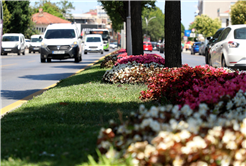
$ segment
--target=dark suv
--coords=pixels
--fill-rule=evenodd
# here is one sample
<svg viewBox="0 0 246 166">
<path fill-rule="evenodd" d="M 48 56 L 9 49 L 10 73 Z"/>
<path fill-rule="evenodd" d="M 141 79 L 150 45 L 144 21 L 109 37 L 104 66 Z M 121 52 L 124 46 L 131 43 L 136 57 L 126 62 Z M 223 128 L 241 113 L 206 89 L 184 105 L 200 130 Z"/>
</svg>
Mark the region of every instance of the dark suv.
<svg viewBox="0 0 246 166">
<path fill-rule="evenodd" d="M 218 29 L 216 33 L 211 37 L 206 38 L 208 39 L 208 44 L 206 45 L 205 52 L 205 63 L 208 64 L 209 64 L 209 60 L 208 62 L 209 58 L 209 52 L 211 48 L 217 41 L 221 33 L 224 29 L 225 28 L 222 28 Z"/>
</svg>

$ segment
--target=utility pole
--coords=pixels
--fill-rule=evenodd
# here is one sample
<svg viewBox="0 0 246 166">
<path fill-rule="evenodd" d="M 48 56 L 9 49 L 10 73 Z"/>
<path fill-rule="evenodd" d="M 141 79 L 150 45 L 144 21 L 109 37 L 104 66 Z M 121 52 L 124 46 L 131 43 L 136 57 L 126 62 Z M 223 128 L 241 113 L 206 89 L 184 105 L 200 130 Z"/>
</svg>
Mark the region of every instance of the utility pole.
<svg viewBox="0 0 246 166">
<path fill-rule="evenodd" d="M 145 16 L 146 24 L 146 38 L 148 38 L 147 30 L 149 21 L 157 17 L 155 16 L 153 17 L 152 17 L 148 20 Z"/>
</svg>

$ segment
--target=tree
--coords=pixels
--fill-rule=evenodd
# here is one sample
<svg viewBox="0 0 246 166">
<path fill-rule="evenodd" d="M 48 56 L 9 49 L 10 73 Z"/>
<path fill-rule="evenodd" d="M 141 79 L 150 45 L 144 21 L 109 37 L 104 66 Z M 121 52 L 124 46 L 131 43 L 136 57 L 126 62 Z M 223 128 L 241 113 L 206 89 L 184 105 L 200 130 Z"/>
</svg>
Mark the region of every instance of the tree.
<svg viewBox="0 0 246 166">
<path fill-rule="evenodd" d="M 10 29 L 6 28 L 10 25 L 10 21 L 11 15 L 9 11 L 5 2 L 5 1 L 2 2 L 3 8 L 3 17 L 4 15 L 3 20 L 3 34 L 6 33 L 10 32 Z"/>
<path fill-rule="evenodd" d="M 35 13 L 38 13 L 40 8 L 44 9 L 43 10 L 43 12 L 46 12 L 51 14 L 60 18 L 65 19 L 61 10 L 56 4 L 57 3 L 52 3 L 49 1 L 45 1 L 47 0 L 43 1 L 42 1 L 38 3 L 37 1 L 35 4 L 34 9 Z"/>
<path fill-rule="evenodd" d="M 142 13 L 142 19 L 143 21 L 142 28 L 144 32 L 144 33 L 148 35 L 152 41 L 158 41 L 159 39 L 163 39 L 165 35 L 164 34 L 164 25 L 165 15 L 164 15 L 159 7 L 156 7 L 152 9 L 144 9 Z M 146 28 L 147 24 L 145 18 L 148 20 L 153 17 L 156 17 L 153 19 L 150 20 L 152 21 L 149 21 L 147 29 Z"/>
<path fill-rule="evenodd" d="M 180 36 L 181 32 L 181 16 L 180 1 L 165 1 L 165 66 L 168 67 L 180 67 L 182 66 L 181 53 L 181 40 Z"/>
<path fill-rule="evenodd" d="M 200 16 L 196 16 L 196 17 L 192 25 L 190 25 L 190 28 L 195 28 L 197 33 L 202 34 L 206 37 L 211 36 L 220 28 L 221 28 L 221 23 L 219 19 L 217 18 L 213 19 L 206 15 L 202 15 Z"/>
<path fill-rule="evenodd" d="M 4 10 L 4 13 L 8 13 L 8 10 L 10 14 L 11 15 L 7 14 L 7 18 L 8 17 L 10 16 L 9 21 L 9 25 L 8 23 L 4 28 L 6 33 L 6 31 L 13 33 L 21 33 L 25 34 L 26 30 L 28 29 L 31 24 L 31 15 L 32 15 L 31 11 L 29 7 L 29 1 L 5 1 L 5 4 L 6 6 Z M 5 18 L 5 15 L 4 16 Z"/>
<path fill-rule="evenodd" d="M 112 21 L 116 21 L 117 23 L 121 23 L 126 22 L 126 18 L 128 15 L 128 0 L 98 0 L 103 6 Z M 137 13 L 134 10 L 136 7 L 138 14 L 136 15 L 132 14 L 131 20 L 132 19 L 134 19 L 134 21 L 141 22 L 143 22 L 135 19 L 139 17 L 139 13 L 140 15 L 140 20 L 141 20 L 141 14 L 139 8 L 141 5 L 141 10 L 142 12 L 143 8 L 148 8 L 155 7 L 155 4 L 156 0 L 131 0 L 131 4 L 133 5 L 134 9 L 132 7 L 132 13 Z M 143 48 L 143 41 L 141 40 L 142 41 L 132 42 L 132 49 L 135 50 L 133 55 L 139 55 L 140 52 L 139 47 L 141 44 L 142 42 L 142 50 Z M 136 29 L 132 24 L 131 28 L 132 26 L 132 32 L 134 32 L 132 38 L 141 38 L 138 36 L 142 35 L 142 26 L 140 29 Z M 135 25 L 136 24 L 132 22 L 132 23 L 133 24 Z M 115 26 L 116 28 L 118 27 L 116 26 Z"/>
<path fill-rule="evenodd" d="M 230 11 L 231 18 L 231 22 L 233 25 L 238 24 L 246 24 L 246 1 L 237 1 L 231 8 L 231 13 Z"/>
<path fill-rule="evenodd" d="M 57 4 L 60 8 L 60 10 L 64 17 L 68 14 L 70 17 L 71 19 L 72 17 L 72 15 L 70 13 L 72 9 L 76 9 L 75 8 L 72 3 L 73 2 L 69 2 L 68 0 L 63 0 L 59 2 L 57 2 Z"/>
<path fill-rule="evenodd" d="M 135 6 L 133 7 L 135 8 L 131 7 L 131 23 L 132 41 L 132 54 L 135 55 L 143 55 L 143 44 L 142 27 L 142 23 L 141 14 L 142 12 L 141 1 L 132 1 L 131 4 L 131 6 Z M 137 32 L 139 33 L 136 33 Z"/>
</svg>

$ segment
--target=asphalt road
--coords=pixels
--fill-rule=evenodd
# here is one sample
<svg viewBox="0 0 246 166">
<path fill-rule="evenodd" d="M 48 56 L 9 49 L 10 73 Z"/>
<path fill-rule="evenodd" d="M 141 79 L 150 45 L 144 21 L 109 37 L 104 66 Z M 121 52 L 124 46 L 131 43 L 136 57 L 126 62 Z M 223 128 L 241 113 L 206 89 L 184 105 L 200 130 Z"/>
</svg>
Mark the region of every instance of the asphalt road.
<svg viewBox="0 0 246 166">
<path fill-rule="evenodd" d="M 79 63 L 75 63 L 73 59 L 61 60 L 53 60 L 49 63 L 40 63 L 40 53 L 35 53 L 29 54 L 26 49 L 26 55 L 8 54 L 7 56 L 1 55 L 1 72 L 2 70 L 1 79 L 1 109 L 34 93 L 43 89 L 51 85 L 56 83 L 62 79 L 69 77 L 75 73 L 79 70 L 84 68 L 88 65 L 94 62 L 99 59 L 103 56 L 115 50 L 111 50 L 108 52 L 104 52 L 104 54 L 96 53 L 89 53 L 82 56 L 83 60 Z"/>
<path fill-rule="evenodd" d="M 74 59 L 61 60 L 54 60 L 50 63 L 40 63 L 40 56 L 38 53 L 30 54 L 26 51 L 26 56 L 21 55 L 19 56 L 16 54 L 9 54 L 6 56 L 1 56 L 1 72 L 2 70 L 1 79 L 1 109 L 11 104 L 45 88 L 51 85 L 56 83 L 62 79 L 66 78 L 77 72 L 79 70 L 94 62 L 99 59 L 103 56 L 115 50 L 111 50 L 108 52 L 104 52 L 104 54 L 96 53 L 89 53 L 82 56 L 83 60 L 79 63 L 74 63 Z M 190 52 L 182 52 L 182 62 L 183 64 L 187 63 L 191 66 L 201 65 L 205 65 L 204 56 L 194 55 L 190 55 Z M 158 53 L 164 57 L 164 54 L 160 54 L 158 51 L 154 51 L 151 53 Z M 145 53 L 150 53 L 149 51 Z"/>
</svg>

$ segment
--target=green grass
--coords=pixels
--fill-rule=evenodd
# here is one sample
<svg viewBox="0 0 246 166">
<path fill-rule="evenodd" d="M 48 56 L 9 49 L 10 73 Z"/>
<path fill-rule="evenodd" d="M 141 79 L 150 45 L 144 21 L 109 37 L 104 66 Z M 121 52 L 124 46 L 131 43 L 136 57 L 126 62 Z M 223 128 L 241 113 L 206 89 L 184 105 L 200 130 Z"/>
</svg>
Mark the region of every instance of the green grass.
<svg viewBox="0 0 246 166">
<path fill-rule="evenodd" d="M 88 161 L 87 157 L 89 154 L 96 158 L 96 143 L 98 134 L 101 127 L 107 127 L 109 119 L 112 119 L 119 123 L 118 109 L 122 112 L 125 121 L 130 113 L 138 110 L 139 104 L 143 102 L 138 98 L 141 90 L 147 90 L 147 85 L 136 85 L 122 84 L 120 87 L 119 84 L 108 84 L 101 82 L 102 77 L 107 69 L 100 69 L 100 62 L 93 66 L 72 77 L 60 81 L 56 87 L 52 88 L 40 95 L 27 102 L 17 109 L 5 115 L 1 120 L 1 165 L 6 166 L 11 165 L 37 165 L 41 166 L 45 165 L 58 166 L 74 166 Z M 146 106 L 150 106 L 152 103 L 145 103 Z"/>
</svg>

